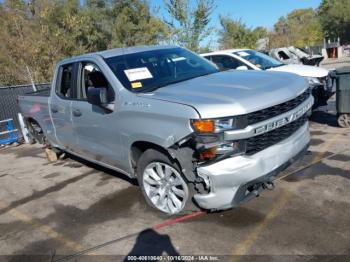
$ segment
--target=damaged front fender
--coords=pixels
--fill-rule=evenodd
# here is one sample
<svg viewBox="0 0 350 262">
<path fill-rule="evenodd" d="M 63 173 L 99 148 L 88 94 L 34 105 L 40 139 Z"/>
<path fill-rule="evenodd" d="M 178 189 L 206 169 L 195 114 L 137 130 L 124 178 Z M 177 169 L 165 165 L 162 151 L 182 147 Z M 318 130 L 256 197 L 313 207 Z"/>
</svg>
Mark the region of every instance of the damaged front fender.
<svg viewBox="0 0 350 262">
<path fill-rule="evenodd" d="M 210 189 L 209 181 L 207 181 L 197 173 L 198 161 L 198 154 L 196 150 L 196 142 L 193 134 L 168 148 L 168 151 L 172 158 L 178 161 L 180 165 L 182 172 L 189 183 L 194 185 L 194 187 L 197 193 L 209 193 Z"/>
</svg>

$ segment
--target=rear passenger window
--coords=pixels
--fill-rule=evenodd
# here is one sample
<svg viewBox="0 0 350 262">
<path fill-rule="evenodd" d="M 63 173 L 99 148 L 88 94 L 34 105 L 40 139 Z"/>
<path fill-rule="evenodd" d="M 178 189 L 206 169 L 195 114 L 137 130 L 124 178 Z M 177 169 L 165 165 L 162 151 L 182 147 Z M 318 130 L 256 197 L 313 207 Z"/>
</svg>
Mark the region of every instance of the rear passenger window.
<svg viewBox="0 0 350 262">
<path fill-rule="evenodd" d="M 73 96 L 73 64 L 69 64 L 71 65 L 65 65 L 61 67 L 61 73 L 60 84 L 58 88 L 57 93 L 62 97 L 68 98 L 72 98 Z"/>
</svg>

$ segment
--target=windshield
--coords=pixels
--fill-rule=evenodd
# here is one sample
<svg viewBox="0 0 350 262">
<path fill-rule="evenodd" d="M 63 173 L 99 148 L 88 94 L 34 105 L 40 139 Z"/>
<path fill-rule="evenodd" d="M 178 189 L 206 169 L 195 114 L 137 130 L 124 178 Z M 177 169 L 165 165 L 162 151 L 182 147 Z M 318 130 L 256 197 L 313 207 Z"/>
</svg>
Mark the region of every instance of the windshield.
<svg viewBox="0 0 350 262">
<path fill-rule="evenodd" d="M 269 56 L 259 52 L 252 50 L 246 50 L 242 51 L 239 51 L 232 53 L 248 61 L 257 67 L 263 70 L 265 70 L 271 68 L 282 66 L 283 64 L 277 60 Z"/>
<path fill-rule="evenodd" d="M 175 83 L 187 80 L 201 76 L 218 72 L 218 69 L 208 61 L 196 55 L 191 52 L 181 48 L 171 48 L 167 49 L 160 49 L 117 56 L 105 59 L 107 63 L 123 86 L 132 91 L 139 92 L 144 92 L 151 91 L 164 86 Z"/>
</svg>

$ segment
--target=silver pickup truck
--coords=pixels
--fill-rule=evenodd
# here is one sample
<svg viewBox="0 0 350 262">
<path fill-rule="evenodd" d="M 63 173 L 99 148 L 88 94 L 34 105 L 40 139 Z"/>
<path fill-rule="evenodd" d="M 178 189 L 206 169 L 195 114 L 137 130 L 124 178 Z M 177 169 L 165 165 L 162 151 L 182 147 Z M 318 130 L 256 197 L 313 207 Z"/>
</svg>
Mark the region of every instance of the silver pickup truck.
<svg viewBox="0 0 350 262">
<path fill-rule="evenodd" d="M 148 203 L 153 207 L 168 214 L 179 213 L 190 206 L 211 210 L 229 209 L 259 195 L 263 190 L 273 188 L 273 181 L 279 172 L 304 153 L 308 146 L 310 138 L 307 116 L 314 102 L 304 78 L 288 73 L 253 71 L 249 72 L 237 71 L 220 72 L 212 63 L 185 49 L 173 46 L 151 46 L 116 49 L 74 57 L 58 63 L 54 76 L 51 90 L 19 97 L 19 105 L 33 136 L 53 149 L 68 152 L 95 163 L 113 169 L 137 180 Z"/>
</svg>

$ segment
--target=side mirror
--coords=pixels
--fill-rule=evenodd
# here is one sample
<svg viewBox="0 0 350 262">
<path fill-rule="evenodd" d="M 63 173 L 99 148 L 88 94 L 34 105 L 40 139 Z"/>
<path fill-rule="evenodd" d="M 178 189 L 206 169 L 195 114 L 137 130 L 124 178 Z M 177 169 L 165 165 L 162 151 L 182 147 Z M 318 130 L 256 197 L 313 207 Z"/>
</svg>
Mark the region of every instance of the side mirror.
<svg viewBox="0 0 350 262">
<path fill-rule="evenodd" d="M 240 66 L 235 69 L 237 70 L 248 70 L 248 67 L 246 66 Z"/>
<path fill-rule="evenodd" d="M 107 89 L 106 87 L 103 87 L 99 88 L 88 88 L 87 93 L 87 102 L 93 105 L 100 106 L 104 107 L 107 106 L 110 101 L 108 101 L 108 96 Z"/>
</svg>

